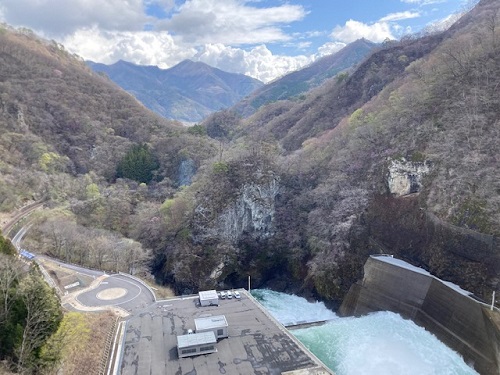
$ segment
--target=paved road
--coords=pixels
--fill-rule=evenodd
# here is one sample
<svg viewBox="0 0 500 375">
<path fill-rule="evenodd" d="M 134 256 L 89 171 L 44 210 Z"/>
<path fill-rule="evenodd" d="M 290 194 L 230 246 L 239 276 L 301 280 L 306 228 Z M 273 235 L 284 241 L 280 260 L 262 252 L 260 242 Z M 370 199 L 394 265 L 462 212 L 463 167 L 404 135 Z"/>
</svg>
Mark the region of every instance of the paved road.
<svg viewBox="0 0 500 375">
<path fill-rule="evenodd" d="M 155 298 L 149 289 L 142 283 L 132 278 L 122 275 L 113 275 L 106 278 L 95 288 L 82 293 L 76 297 L 77 301 L 86 306 L 92 307 L 109 306 L 116 306 L 124 309 L 131 313 L 145 308 L 155 302 Z"/>
<path fill-rule="evenodd" d="M 124 275 L 113 275 L 107 277 L 97 285 L 97 287 L 79 294 L 75 299 L 82 305 L 92 308 L 97 307 L 112 306 L 119 307 L 131 313 L 140 309 L 147 307 L 155 302 L 155 298 L 150 289 L 141 282 L 131 277 Z M 43 255 L 36 255 L 35 262 L 39 259 L 46 259 L 60 266 L 78 273 L 95 278 L 106 276 L 106 272 L 89 269 L 75 265 L 67 264 L 59 260 Z M 29 227 L 23 227 L 13 238 L 13 242 L 18 250 L 21 248 L 21 242 Z"/>
<path fill-rule="evenodd" d="M 21 242 L 28 229 L 27 227 L 22 227 L 16 234 L 12 239 L 11 242 L 16 248 L 18 251 L 21 250 Z"/>
<path fill-rule="evenodd" d="M 43 255 L 36 255 L 36 259 L 44 259 L 48 260 L 53 263 L 57 264 L 62 267 L 66 268 L 79 273 L 85 275 L 92 277 L 98 277 L 106 274 L 105 272 L 97 270 L 93 270 L 82 267 L 76 265 L 68 264 L 54 258 Z"/>
</svg>

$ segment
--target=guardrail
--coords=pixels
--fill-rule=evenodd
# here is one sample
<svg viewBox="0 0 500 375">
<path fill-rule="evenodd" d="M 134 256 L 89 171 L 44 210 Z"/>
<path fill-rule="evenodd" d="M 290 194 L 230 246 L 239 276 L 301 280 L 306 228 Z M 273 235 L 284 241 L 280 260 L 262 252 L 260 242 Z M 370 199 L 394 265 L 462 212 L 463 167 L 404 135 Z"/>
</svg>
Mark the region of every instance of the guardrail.
<svg viewBox="0 0 500 375">
<path fill-rule="evenodd" d="M 107 335 L 105 344 L 104 351 L 99 368 L 97 371 L 97 375 L 102 375 L 106 374 L 106 370 L 109 365 L 110 356 L 114 343 L 114 337 L 116 337 L 118 317 L 117 317 Z"/>
</svg>

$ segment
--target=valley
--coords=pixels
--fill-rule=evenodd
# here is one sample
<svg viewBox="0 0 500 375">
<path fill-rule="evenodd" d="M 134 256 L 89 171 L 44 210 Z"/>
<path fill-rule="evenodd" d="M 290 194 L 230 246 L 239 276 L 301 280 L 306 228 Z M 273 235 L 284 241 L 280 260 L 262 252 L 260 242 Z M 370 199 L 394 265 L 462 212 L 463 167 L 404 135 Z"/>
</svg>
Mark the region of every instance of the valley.
<svg viewBox="0 0 500 375">
<path fill-rule="evenodd" d="M 35 208 L 23 224 L 29 227 L 22 240 L 22 248 L 53 259 L 110 274 L 120 272 L 140 278 L 167 295 L 195 295 L 199 290 L 246 289 L 250 276 L 253 289 L 266 288 L 323 302 L 331 311 L 339 311 L 350 292 L 366 275 L 365 263 L 375 255 L 388 254 L 472 293 L 486 304 L 500 294 L 500 110 L 497 99 L 500 82 L 500 4 L 493 0 L 481 0 L 448 27 L 373 43 L 361 37 L 332 53 L 266 84 L 241 74 L 228 73 L 189 58 L 167 70 L 120 61 L 111 66 L 88 63 L 56 41 L 43 38 L 30 30 L 0 24 L 0 208 L 3 231 L 0 237 L 1 268 L 0 321 L 0 356 L 5 368 L 18 373 L 49 373 L 65 367 L 58 354 L 69 311 L 60 307 L 57 295 L 44 283 L 39 270 L 19 261 L 11 241 L 16 231 L 9 223 L 16 213 Z M 48 329 L 24 346 L 30 305 L 37 297 L 47 301 L 50 313 Z M 66 285 L 81 281 L 60 273 L 60 281 Z M 82 321 L 80 333 L 91 331 Z"/>
</svg>

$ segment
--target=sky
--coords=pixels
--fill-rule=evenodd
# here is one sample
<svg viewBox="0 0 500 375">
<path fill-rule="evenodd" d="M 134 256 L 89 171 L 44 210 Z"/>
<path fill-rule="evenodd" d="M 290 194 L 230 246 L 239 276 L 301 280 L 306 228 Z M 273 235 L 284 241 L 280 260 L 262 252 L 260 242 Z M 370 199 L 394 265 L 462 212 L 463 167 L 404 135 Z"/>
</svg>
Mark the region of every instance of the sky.
<svg viewBox="0 0 500 375">
<path fill-rule="evenodd" d="M 163 69 L 169 68 L 186 59 L 203 62 L 229 72 L 246 74 L 267 83 L 289 72 L 297 70 L 328 54 L 335 53 L 347 44 L 362 37 L 380 43 L 387 39 L 398 39 L 407 34 L 416 33 L 432 26 L 449 24 L 451 17 L 463 11 L 471 4 L 470 0 L 241 0 L 0 0 L 0 21 L 14 27 L 29 28 L 42 37 L 61 43 L 67 50 L 87 60 L 109 64 L 122 60 L 142 65 L 156 65 Z"/>
</svg>

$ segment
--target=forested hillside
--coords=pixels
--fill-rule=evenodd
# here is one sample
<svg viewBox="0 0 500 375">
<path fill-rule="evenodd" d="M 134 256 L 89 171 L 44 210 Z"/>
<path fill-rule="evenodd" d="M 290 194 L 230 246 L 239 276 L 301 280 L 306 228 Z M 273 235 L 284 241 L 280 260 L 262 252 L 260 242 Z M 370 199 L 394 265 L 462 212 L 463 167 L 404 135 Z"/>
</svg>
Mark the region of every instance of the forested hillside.
<svg viewBox="0 0 500 375">
<path fill-rule="evenodd" d="M 62 46 L 39 39 L 28 32 L 3 28 L 0 34 L 0 154 L 0 211 L 7 212 L 32 200 L 47 199 L 46 209 L 36 216 L 25 245 L 69 261 L 108 270 L 155 275 L 159 282 L 172 285 L 178 293 L 194 292 L 201 288 L 243 287 L 251 274 L 254 287 L 266 286 L 323 299 L 335 306 L 360 275 L 368 254 L 389 252 L 488 299 L 498 286 L 500 270 L 500 174 L 497 148 L 500 143 L 500 117 L 497 94 L 500 83 L 500 17 L 498 1 L 484 0 L 447 31 L 385 43 L 348 74 L 340 74 L 298 99 L 273 102 L 245 120 L 230 111 L 216 113 L 203 125 L 187 129 L 153 114 L 102 76 L 92 72 L 80 59 L 67 53 Z"/>
<path fill-rule="evenodd" d="M 150 250 L 129 237 L 142 231 L 140 221 L 131 218 L 156 209 L 182 185 L 188 184 L 204 160 L 216 154 L 217 148 L 198 126 L 188 129 L 176 122 L 165 119 L 147 110 L 131 96 L 103 77 L 91 71 L 79 57 L 68 54 L 63 46 L 39 38 L 27 30 L 15 30 L 3 25 L 0 34 L 0 205 L 0 212 L 10 212 L 31 201 L 46 200 L 46 207 L 32 227 L 27 245 L 33 247 L 34 251 L 44 251 L 67 260 L 105 269 L 128 271 L 149 270 Z"/>
<path fill-rule="evenodd" d="M 0 234 L 0 358 L 9 368 L 17 373 L 33 373 L 37 370 L 41 372 L 52 368 L 58 360 L 59 355 L 48 350 L 48 343 L 51 337 L 57 330 L 62 319 L 62 311 L 58 297 L 43 279 L 37 267 L 30 267 L 15 257 L 16 250 L 10 242 Z"/>
<path fill-rule="evenodd" d="M 311 89 L 321 85 L 328 79 L 352 68 L 361 61 L 375 48 L 376 44 L 364 39 L 359 39 L 349 44 L 339 51 L 333 54 L 325 56 L 306 67 L 297 71 L 288 74 L 255 90 L 246 98 L 237 103 L 231 110 L 245 117 L 247 117 L 256 112 L 262 106 L 277 101 L 292 99 L 300 99 L 303 94 Z"/>
<path fill-rule="evenodd" d="M 182 291 L 217 285 L 220 281 L 241 287 L 248 274 L 253 276 L 255 284 L 315 295 L 330 301 L 340 301 L 352 283 L 360 277 L 366 256 L 375 253 L 390 253 L 402 258 L 487 299 L 498 286 L 500 270 L 499 220 L 500 204 L 500 172 L 497 152 L 500 141 L 500 117 L 497 94 L 500 81 L 499 2 L 484 0 L 447 31 L 386 43 L 348 76 L 342 75 L 310 93 L 301 102 L 282 101 L 266 106 L 249 119 L 241 120 L 229 112 L 214 115 L 207 125 L 207 131 L 223 144 L 231 139 L 234 144 L 223 150 L 217 163 L 204 170 L 193 185 L 169 201 L 166 214 L 177 229 L 166 234 L 170 240 L 157 270 Z"/>
</svg>

